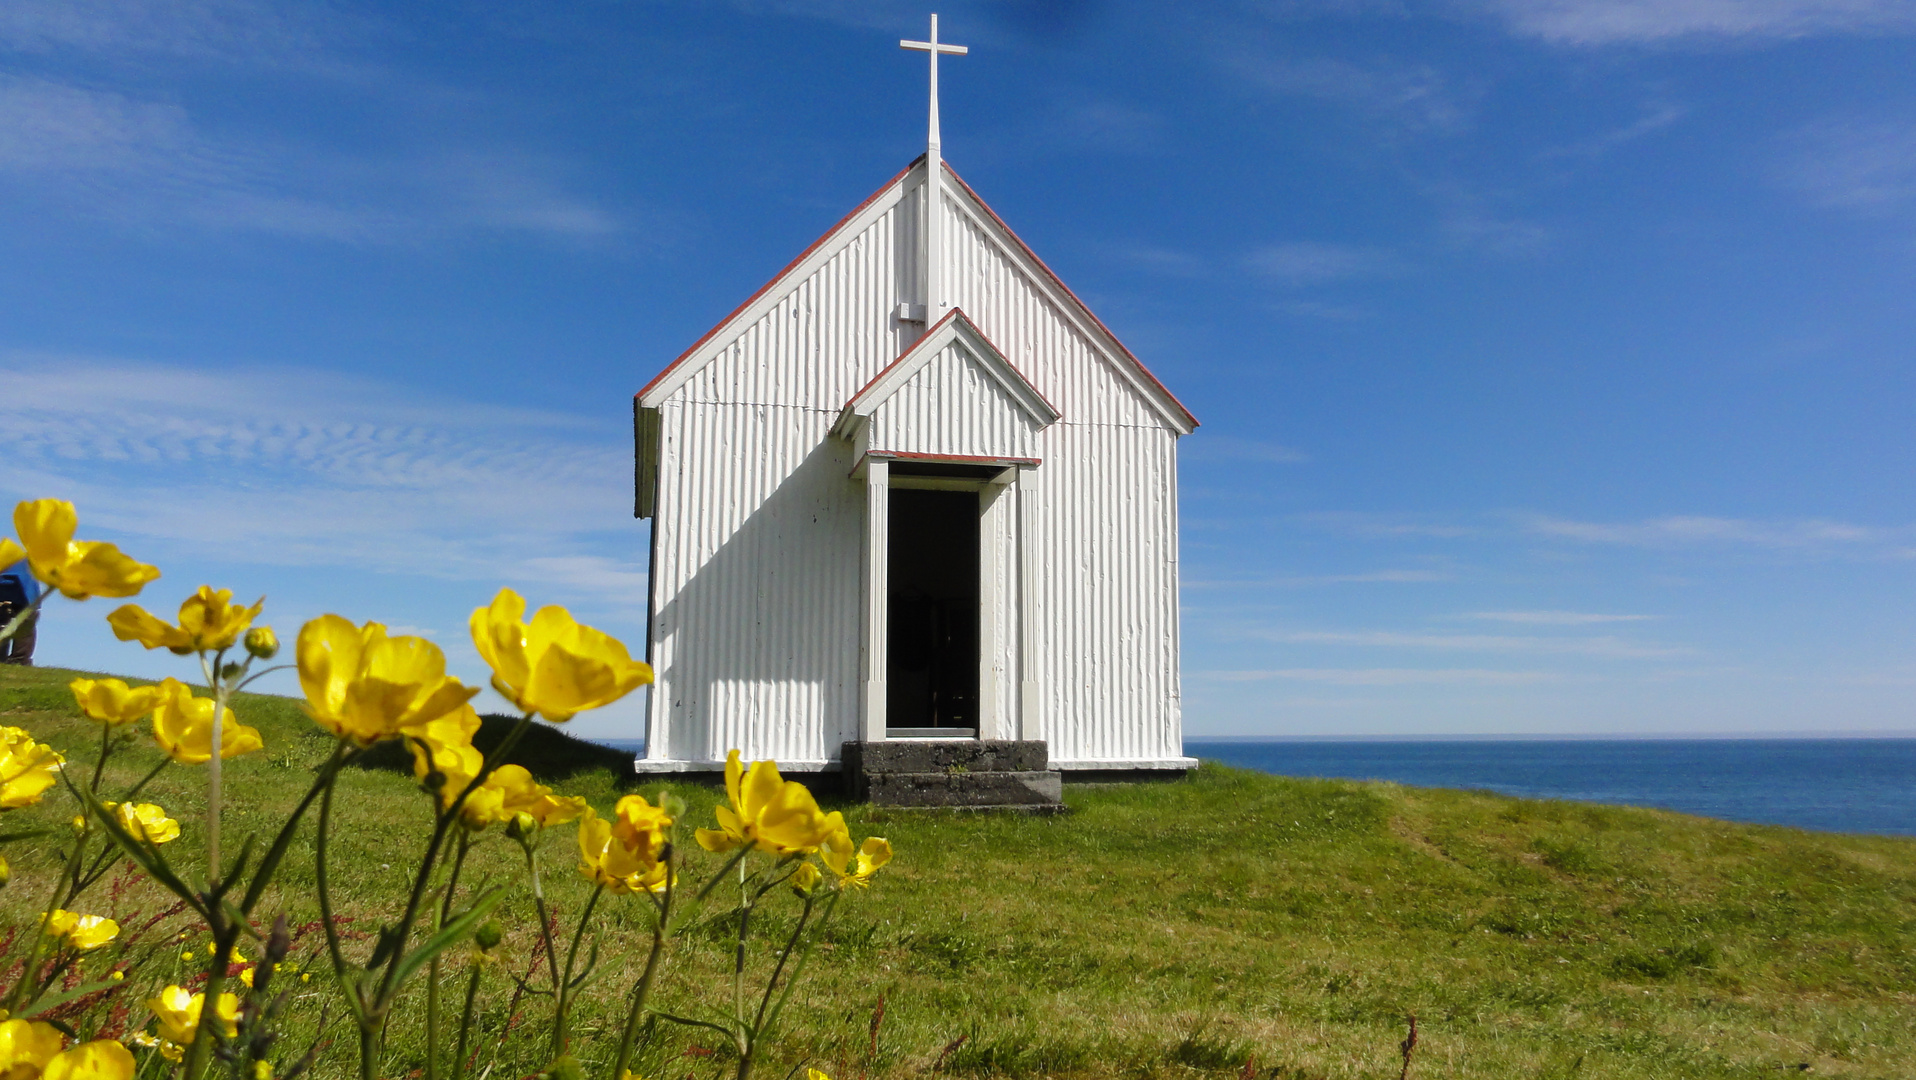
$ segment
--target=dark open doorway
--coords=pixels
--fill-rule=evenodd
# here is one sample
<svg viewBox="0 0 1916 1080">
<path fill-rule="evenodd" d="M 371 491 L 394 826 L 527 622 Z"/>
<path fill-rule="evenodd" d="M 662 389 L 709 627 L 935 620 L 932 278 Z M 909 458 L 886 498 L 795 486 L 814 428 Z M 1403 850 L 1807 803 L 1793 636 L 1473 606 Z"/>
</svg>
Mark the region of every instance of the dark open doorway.
<svg viewBox="0 0 1916 1080">
<path fill-rule="evenodd" d="M 979 500 L 976 492 L 894 489 L 889 493 L 889 647 L 886 724 L 890 731 L 935 729 L 956 736 L 974 736 L 978 725 L 979 535 Z"/>
</svg>

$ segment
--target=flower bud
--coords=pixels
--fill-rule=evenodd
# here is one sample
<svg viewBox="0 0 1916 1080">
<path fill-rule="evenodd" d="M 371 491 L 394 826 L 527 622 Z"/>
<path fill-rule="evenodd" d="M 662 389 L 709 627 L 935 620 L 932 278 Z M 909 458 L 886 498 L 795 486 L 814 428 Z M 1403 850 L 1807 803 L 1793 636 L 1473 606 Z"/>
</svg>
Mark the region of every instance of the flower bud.
<svg viewBox="0 0 1916 1080">
<path fill-rule="evenodd" d="M 495 919 L 482 924 L 475 932 L 474 939 L 478 947 L 483 951 L 489 951 L 497 947 L 503 939 L 503 930 L 499 922 Z"/>
<path fill-rule="evenodd" d="M 270 626 L 257 626 L 247 631 L 244 640 L 244 646 L 247 652 L 254 657 L 264 660 L 273 658 L 279 650 L 279 643 L 275 633 Z"/>
<path fill-rule="evenodd" d="M 521 811 L 514 815 L 507 827 L 507 836 L 515 840 L 524 840 L 535 835 L 540 827 L 537 819 L 527 812 Z"/>
<path fill-rule="evenodd" d="M 583 1080 L 583 1068 L 577 1059 L 568 1054 L 555 1059 L 538 1074 L 544 1080 Z"/>
</svg>

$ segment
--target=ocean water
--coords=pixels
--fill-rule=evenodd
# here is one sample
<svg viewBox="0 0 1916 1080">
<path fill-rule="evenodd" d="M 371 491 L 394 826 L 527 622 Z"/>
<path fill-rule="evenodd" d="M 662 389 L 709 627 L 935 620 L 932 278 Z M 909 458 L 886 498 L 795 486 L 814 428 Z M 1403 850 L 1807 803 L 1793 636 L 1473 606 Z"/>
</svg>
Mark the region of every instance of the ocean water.
<svg viewBox="0 0 1916 1080">
<path fill-rule="evenodd" d="M 1187 755 L 1279 775 L 1388 780 L 1411 785 L 1489 790 L 1510 795 L 1656 807 L 1722 819 L 1842 832 L 1916 835 L 1916 739 L 1464 740 L 1386 741 L 1186 740 Z"/>
</svg>

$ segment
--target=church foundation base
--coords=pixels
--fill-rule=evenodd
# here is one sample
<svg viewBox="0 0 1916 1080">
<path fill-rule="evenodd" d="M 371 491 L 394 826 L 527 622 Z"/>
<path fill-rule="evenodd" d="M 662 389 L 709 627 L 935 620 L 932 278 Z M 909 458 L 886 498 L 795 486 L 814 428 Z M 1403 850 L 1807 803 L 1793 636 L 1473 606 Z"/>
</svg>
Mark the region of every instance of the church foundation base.
<svg viewBox="0 0 1916 1080">
<path fill-rule="evenodd" d="M 1001 808 L 1029 811 L 1055 810 L 1062 807 L 1062 777 L 1049 767 L 1047 745 L 1042 741 L 982 740 L 905 740 L 874 742 L 846 742 L 842 749 L 842 770 L 850 795 L 877 805 L 907 807 Z"/>
</svg>

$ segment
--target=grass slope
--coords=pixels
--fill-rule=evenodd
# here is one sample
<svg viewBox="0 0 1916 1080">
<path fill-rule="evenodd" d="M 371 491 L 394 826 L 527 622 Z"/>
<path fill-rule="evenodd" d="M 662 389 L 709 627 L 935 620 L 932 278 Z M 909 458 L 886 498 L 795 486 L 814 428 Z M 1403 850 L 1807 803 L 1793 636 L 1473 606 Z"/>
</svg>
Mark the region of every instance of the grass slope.
<svg viewBox="0 0 1916 1080">
<path fill-rule="evenodd" d="M 1916 841 L 1731 824 L 1670 813 L 1368 783 L 1276 778 L 1208 765 L 1182 784 L 1066 789 L 1072 813 L 1050 818 L 909 813 L 846 805 L 855 834 L 887 834 L 900 854 L 871 891 L 847 902 L 793 1003 L 782 1054 L 845 1079 L 926 1075 L 1229 1077 L 1325 1078 L 1396 1075 L 1405 1014 L 1417 1013 L 1422 1034 L 1413 1077 L 1764 1077 L 1805 1064 L 1813 1075 L 1896 1078 L 1916 1074 Z M 392 914 L 428 810 L 406 774 L 355 770 L 340 783 L 342 908 L 365 925 Z M 264 830 L 297 797 L 328 745 L 290 700 L 253 697 L 238 711 L 265 736 L 266 751 L 229 764 L 229 836 Z M 98 729 L 74 714 L 63 671 L 0 668 L 0 722 L 20 726 L 87 763 Z M 581 1017 L 590 1066 L 643 956 L 638 906 L 608 897 L 600 923 L 606 956 Z M 724 927 L 693 927 L 674 948 L 662 1005 L 688 1011 L 719 1000 L 727 984 Z M 533 926 L 516 849 L 495 835 L 475 855 L 475 876 L 514 883 L 508 963 L 524 970 Z M 526 1075 L 541 1062 L 532 1040 L 510 1038 L 511 988 L 495 977 L 484 1001 L 495 1078 Z M 0 921 L 17 927 L 39 907 L 52 872 L 49 857 L 22 843 L 8 849 L 16 877 L 0 896 Z M 643 1076 L 711 1078 L 724 1067 L 698 1034 L 673 1031 L 650 1048 Z M 149 789 L 188 830 L 171 852 L 184 865 L 199 831 L 201 773 L 176 766 Z M 550 893 L 568 914 L 584 902 L 568 827 L 545 839 Z M 607 811 L 628 775 L 590 763 L 556 782 Z M 149 885 L 127 884 L 94 900 L 126 923 L 164 905 Z M 178 946 L 154 947 L 129 989 L 175 975 Z M 316 973 L 295 1013 L 307 1039 L 331 993 Z M 396 1023 L 388 1075 L 411 1074 L 419 1051 Z M 685 785 L 690 825 L 707 825 L 717 792 Z M 338 1027 L 321 1076 L 347 1073 L 351 1033 Z M 65 797 L 8 817 L 9 828 L 70 814 Z M 309 853 L 292 856 L 284 876 L 293 896 L 312 880 Z M 123 785 L 158 758 L 142 745 L 112 782 Z M 565 774 L 563 744 L 551 744 L 544 771 Z M 448 972 L 449 994 L 464 986 L 462 960 Z M 698 852 L 695 881 L 712 869 Z"/>
</svg>

